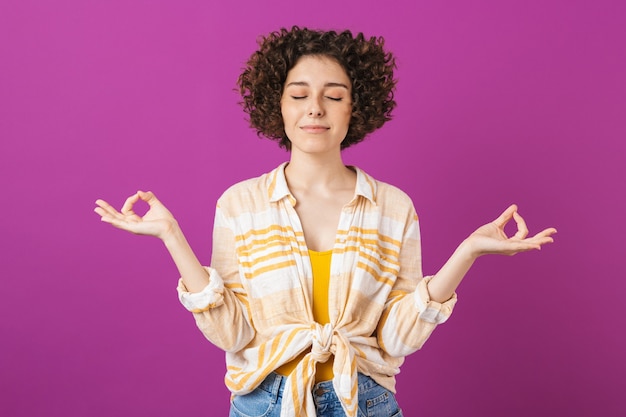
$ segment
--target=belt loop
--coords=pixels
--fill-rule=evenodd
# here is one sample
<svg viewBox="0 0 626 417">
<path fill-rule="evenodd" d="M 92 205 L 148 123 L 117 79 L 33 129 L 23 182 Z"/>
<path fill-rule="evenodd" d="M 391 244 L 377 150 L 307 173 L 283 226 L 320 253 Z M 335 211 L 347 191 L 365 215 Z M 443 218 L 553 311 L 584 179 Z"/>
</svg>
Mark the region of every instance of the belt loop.
<svg viewBox="0 0 626 417">
<path fill-rule="evenodd" d="M 279 392 L 283 381 L 285 377 L 275 372 L 272 372 L 272 374 L 270 374 L 274 376 L 274 379 L 271 390 L 273 395 L 276 396 Z"/>
</svg>

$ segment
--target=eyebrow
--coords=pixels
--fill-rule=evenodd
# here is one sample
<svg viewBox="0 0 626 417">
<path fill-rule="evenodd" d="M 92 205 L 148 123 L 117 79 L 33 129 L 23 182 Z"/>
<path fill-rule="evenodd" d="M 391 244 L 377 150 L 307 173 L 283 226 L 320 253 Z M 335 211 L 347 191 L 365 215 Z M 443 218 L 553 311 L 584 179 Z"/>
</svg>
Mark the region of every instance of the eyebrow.
<svg viewBox="0 0 626 417">
<path fill-rule="evenodd" d="M 329 82 L 324 84 L 324 87 L 340 87 L 349 90 L 348 86 L 342 83 L 336 82 Z M 294 82 L 288 83 L 286 87 L 293 86 L 304 86 L 308 87 L 309 83 L 302 81 L 296 81 Z"/>
</svg>

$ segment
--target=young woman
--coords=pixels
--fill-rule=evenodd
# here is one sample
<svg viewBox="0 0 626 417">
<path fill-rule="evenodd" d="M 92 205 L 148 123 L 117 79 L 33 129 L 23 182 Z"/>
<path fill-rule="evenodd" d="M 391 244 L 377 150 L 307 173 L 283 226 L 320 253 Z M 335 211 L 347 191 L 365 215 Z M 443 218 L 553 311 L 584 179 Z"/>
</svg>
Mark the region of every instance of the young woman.
<svg viewBox="0 0 626 417">
<path fill-rule="evenodd" d="M 226 352 L 227 369 L 226 384 L 233 394 L 230 416 L 402 416 L 394 397 L 395 377 L 405 356 L 419 349 L 437 325 L 449 318 L 456 300 L 455 290 L 475 260 L 485 254 L 513 254 L 534 249 L 551 242 L 555 229 L 549 228 L 529 238 L 527 226 L 514 205 L 466 238 L 435 276 L 422 277 L 418 219 L 411 200 L 401 191 L 343 163 L 341 150 L 358 142 L 389 120 L 394 105 L 394 57 L 383 49 L 383 38 L 366 38 L 361 34 L 314 31 L 295 27 L 270 34 L 264 38 L 237 81 L 253 128 L 290 151 L 290 160 L 265 175 L 232 186 L 217 202 L 211 267 L 201 266 L 173 216 L 153 193 L 140 191 L 127 199 L 120 211 L 99 199 L 95 210 L 104 222 L 133 233 L 157 236 L 163 241 L 182 275 L 178 287 L 181 303 L 194 314 L 198 326 L 210 341 Z M 133 206 L 141 199 L 151 207 L 142 218 L 133 212 Z M 517 225 L 516 235 L 507 238 L 503 227 L 513 219 Z"/>
</svg>

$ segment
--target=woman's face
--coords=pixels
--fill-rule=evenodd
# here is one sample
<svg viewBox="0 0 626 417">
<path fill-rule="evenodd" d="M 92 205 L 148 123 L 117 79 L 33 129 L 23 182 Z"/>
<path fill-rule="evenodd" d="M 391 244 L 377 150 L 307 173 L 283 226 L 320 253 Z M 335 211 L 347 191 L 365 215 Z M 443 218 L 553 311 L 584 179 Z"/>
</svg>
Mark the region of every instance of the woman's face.
<svg viewBox="0 0 626 417">
<path fill-rule="evenodd" d="M 352 113 L 351 82 L 345 71 L 334 59 L 322 56 L 310 56 L 301 57 L 292 69 L 288 72 L 281 99 L 281 110 L 285 132 L 291 143 L 291 152 L 319 153 L 339 152 L 341 143 L 347 134 Z"/>
</svg>

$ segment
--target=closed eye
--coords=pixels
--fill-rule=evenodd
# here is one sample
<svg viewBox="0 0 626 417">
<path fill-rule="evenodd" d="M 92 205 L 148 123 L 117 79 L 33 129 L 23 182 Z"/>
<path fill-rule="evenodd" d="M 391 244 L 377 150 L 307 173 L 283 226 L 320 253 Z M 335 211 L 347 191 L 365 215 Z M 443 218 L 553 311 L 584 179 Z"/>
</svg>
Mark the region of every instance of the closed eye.
<svg viewBox="0 0 626 417">
<path fill-rule="evenodd" d="M 334 101 L 340 101 L 344 98 L 338 97 L 334 97 L 326 96 L 326 98 L 331 100 Z"/>
<path fill-rule="evenodd" d="M 304 99 L 308 96 L 293 96 L 292 94 L 291 98 L 295 100 L 299 100 Z"/>
</svg>

